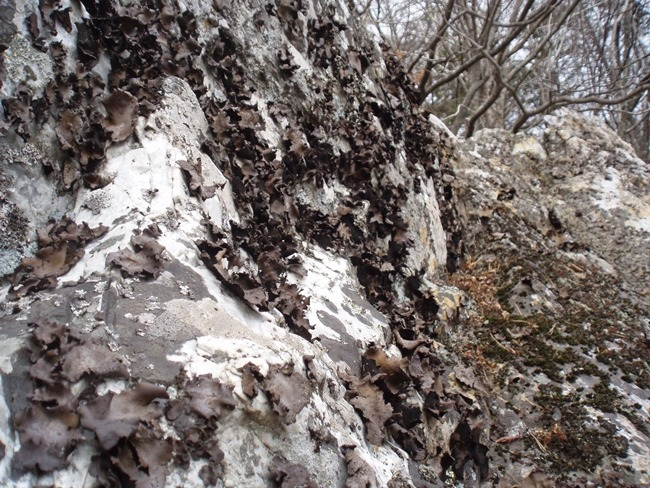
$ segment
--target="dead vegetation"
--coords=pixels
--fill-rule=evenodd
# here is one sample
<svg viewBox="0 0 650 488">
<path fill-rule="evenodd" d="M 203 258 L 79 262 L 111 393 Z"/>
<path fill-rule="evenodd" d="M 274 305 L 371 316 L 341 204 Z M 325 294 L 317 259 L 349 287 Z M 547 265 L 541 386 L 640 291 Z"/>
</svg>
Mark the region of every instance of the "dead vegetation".
<svg viewBox="0 0 650 488">
<path fill-rule="evenodd" d="M 469 255 L 458 271 L 450 279 L 451 283 L 468 293 L 474 302 L 477 312 L 470 320 L 467 337 L 456 346 L 464 360 L 472 364 L 479 370 L 502 406 L 518 413 L 526 424 L 526 430 L 515 432 L 495 428 L 492 438 L 496 451 L 520 458 L 532 457 L 543 460 L 560 480 L 568 480 L 567 475 L 592 471 L 604 460 L 625 459 L 627 442 L 604 417 L 592 416 L 594 411 L 623 414 L 643 430 L 643 422 L 610 385 L 610 379 L 619 375 L 638 360 L 630 358 L 630 349 L 622 349 L 627 360 L 617 360 L 606 352 L 606 339 L 613 338 L 626 345 L 630 337 L 615 310 L 596 309 L 595 303 L 608 303 L 611 298 L 605 291 L 607 284 L 594 282 L 589 270 L 558 259 L 553 267 L 541 267 L 533 257 L 524 254 L 496 257 L 486 250 L 484 255 Z M 508 299 L 516 284 L 524 277 L 542 275 L 545 282 L 554 288 L 559 276 L 572 279 L 570 290 L 556 293 L 564 311 L 557 316 L 542 314 L 524 316 L 510 305 Z M 642 386 L 646 374 L 636 369 L 638 376 L 622 374 L 629 380 L 639 380 Z M 589 297 L 585 304 L 569 297 Z M 591 352 L 596 353 L 597 361 L 589 360 Z M 601 357 L 607 357 L 607 367 L 600 361 Z M 600 329 L 593 327 L 597 322 L 605 324 Z M 593 377 L 594 385 L 584 386 Z M 585 331 L 585 323 L 591 324 L 589 331 Z"/>
</svg>

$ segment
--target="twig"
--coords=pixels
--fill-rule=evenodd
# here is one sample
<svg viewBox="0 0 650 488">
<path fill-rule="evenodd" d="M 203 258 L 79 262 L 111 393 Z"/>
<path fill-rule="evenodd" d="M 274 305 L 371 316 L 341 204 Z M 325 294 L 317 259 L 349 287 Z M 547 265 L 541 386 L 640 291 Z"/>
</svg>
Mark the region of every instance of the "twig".
<svg viewBox="0 0 650 488">
<path fill-rule="evenodd" d="M 533 431 L 531 431 L 529 432 L 537 444 L 540 449 L 544 452 L 547 452 L 547 450 L 535 435 Z"/>
<path fill-rule="evenodd" d="M 500 438 L 495 441 L 495 443 L 499 444 L 510 443 L 520 439 L 523 436 L 520 434 L 513 434 L 515 435 L 505 436 Z"/>
<path fill-rule="evenodd" d="M 505 346 L 498 340 L 496 338 L 492 333 L 491 331 L 490 334 L 492 338 L 496 343 L 499 346 L 509 353 L 513 355 L 516 355 L 516 351 L 515 351 L 511 348 Z"/>
<path fill-rule="evenodd" d="M 538 328 L 539 326 L 536 324 L 532 322 L 520 319 L 512 319 L 509 321 L 517 323 L 523 323 L 530 326 L 534 328 Z"/>
</svg>

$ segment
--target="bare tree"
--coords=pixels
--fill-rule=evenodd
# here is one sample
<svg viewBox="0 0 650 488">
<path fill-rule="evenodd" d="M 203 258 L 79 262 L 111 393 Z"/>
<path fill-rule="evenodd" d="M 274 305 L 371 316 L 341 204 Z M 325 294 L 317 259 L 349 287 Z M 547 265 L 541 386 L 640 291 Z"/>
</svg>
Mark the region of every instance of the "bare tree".
<svg viewBox="0 0 650 488">
<path fill-rule="evenodd" d="M 631 142 L 641 157 L 647 159 L 650 140 L 650 0 L 367 0 L 359 11 L 403 61 L 416 84 L 420 102 L 445 121 L 454 132 L 469 137 L 480 127 L 501 127 L 516 131 L 536 122 L 540 116 L 561 107 L 569 106 L 600 116 L 625 139 Z"/>
</svg>

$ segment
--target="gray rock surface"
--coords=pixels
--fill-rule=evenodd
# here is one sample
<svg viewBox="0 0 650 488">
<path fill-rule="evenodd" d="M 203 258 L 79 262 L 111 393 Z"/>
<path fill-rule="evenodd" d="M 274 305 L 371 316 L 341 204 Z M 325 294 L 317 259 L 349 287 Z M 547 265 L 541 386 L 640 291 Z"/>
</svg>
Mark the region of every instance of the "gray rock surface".
<svg viewBox="0 0 650 488">
<path fill-rule="evenodd" d="M 236 7 L 200 2 L 174 6 L 154 17 L 139 5 L 102 4 L 123 14 L 109 21 L 94 4 L 55 7 L 55 14 L 24 2 L 20 10 L 36 22 L 34 47 L 17 31 L 5 56 L 12 80 L 4 85 L 7 155 L 4 204 L 24 217 L 6 270 L 26 256 L 4 292 L 2 323 L 3 406 L 1 479 L 16 486 L 83 486 L 144 483 L 148 486 L 296 486 L 310 479 L 319 486 L 404 486 L 421 475 L 436 480 L 437 471 L 420 463 L 426 451 L 449 450 L 450 435 L 462 419 L 424 421 L 420 380 L 410 377 L 406 352 L 418 347 L 417 375 L 430 384 L 435 372 L 426 351 L 445 348 L 419 332 L 439 316 L 458 317 L 458 292 L 433 284 L 443 276 L 448 257 L 441 207 L 453 217 L 451 201 L 435 198 L 448 167 L 442 151 L 446 144 L 399 87 L 400 72 L 357 30 L 344 3 L 247 2 Z M 164 63 L 159 52 L 137 38 L 142 22 L 166 37 L 178 59 L 163 73 L 146 74 L 125 55 L 144 56 L 152 66 Z M 393 337 L 397 315 L 416 325 L 400 350 Z M 112 37 L 128 46 L 123 53 L 92 35 L 112 22 Z M 471 388 L 450 383 L 438 388 L 454 397 Z M 394 411 L 391 403 L 408 405 L 409 419 Z M 23 55 L 37 71 L 18 71 Z M 23 161 L 32 149 L 49 158 Z M 130 15 L 135 18 L 132 31 L 119 23 Z M 75 19 L 68 30 L 59 17 Z M 423 440 L 440 434 L 443 444 Z M 44 96 L 49 115 L 36 102 Z M 438 307 L 434 294 L 447 297 Z M 427 322 L 412 310 L 420 306 Z M 78 78 L 65 78 L 73 67 Z"/>
<path fill-rule="evenodd" d="M 463 269 L 451 279 L 474 298 L 478 314 L 467 332 L 476 349 L 472 352 L 491 381 L 495 395 L 491 405 L 495 428 L 503 437 L 495 440 L 494 460 L 514 483 L 536 476 L 547 483 L 569 485 L 595 479 L 602 485 L 638 486 L 648 483 L 650 434 L 648 430 L 650 375 L 647 364 L 648 344 L 648 267 L 650 263 L 650 234 L 647 223 L 650 176 L 647 166 L 611 130 L 566 109 L 546 118 L 544 124 L 527 134 L 513 135 L 502 131 L 484 130 L 468 141 L 459 141 L 456 190 L 464 209 L 467 253 Z"/>
<path fill-rule="evenodd" d="M 543 124 L 532 134 L 513 135 L 502 131 L 485 130 L 464 144 L 464 152 L 468 158 L 469 170 L 477 193 L 487 196 L 479 187 L 483 179 L 480 170 L 486 171 L 492 180 L 498 179 L 502 189 L 493 189 L 504 205 L 510 207 L 537 229 L 561 236 L 564 248 L 579 247 L 606 261 L 629 286 L 630 292 L 639 295 L 648 303 L 650 296 L 649 282 L 650 252 L 650 178 L 647 165 L 635 155 L 633 149 L 604 126 L 587 120 L 574 112 L 564 110 L 545 117 Z M 516 200 L 521 197 L 534 202 L 529 205 L 518 205 Z M 507 196 L 508 185 L 517 192 Z"/>
</svg>

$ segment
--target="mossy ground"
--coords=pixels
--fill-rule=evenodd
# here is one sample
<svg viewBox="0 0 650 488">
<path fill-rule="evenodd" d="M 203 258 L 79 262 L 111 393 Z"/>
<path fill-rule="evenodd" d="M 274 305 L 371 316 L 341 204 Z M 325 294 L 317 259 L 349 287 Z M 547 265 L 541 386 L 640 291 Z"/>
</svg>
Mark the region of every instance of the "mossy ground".
<svg viewBox="0 0 650 488">
<path fill-rule="evenodd" d="M 551 254 L 541 256 L 522 254 L 496 259 L 468 259 L 463 269 L 452 278 L 455 285 L 464 290 L 476 301 L 478 314 L 472 322 L 471 335 L 473 344 L 465 349 L 464 356 L 483 370 L 485 378 L 499 391 L 508 392 L 511 399 L 519 390 L 530 389 L 533 394 L 533 404 L 522 407 L 537 410 L 535 425 L 529 425 L 525 438 L 527 450 L 537 451 L 536 457 L 549 465 L 560 481 L 567 473 L 594 472 L 606 457 L 613 463 L 627 456 L 627 441 L 602 414 L 609 413 L 624 415 L 640 430 L 648 433 L 648 427 L 639 414 L 639 405 L 629 405 L 612 384 L 612 377 L 646 390 L 650 389 L 650 371 L 645 358 L 650 357 L 647 345 L 639 341 L 633 317 L 642 312 L 616 296 L 616 285 L 577 267 L 578 271 L 568 272 L 572 267 Z M 518 315 L 508 304 L 510 291 L 523 278 L 533 276 L 557 293 L 562 312 L 558 314 L 540 313 L 529 316 Z M 524 375 L 525 383 L 509 381 L 513 374 Z M 558 284 L 563 283 L 571 292 L 563 295 Z"/>
</svg>

